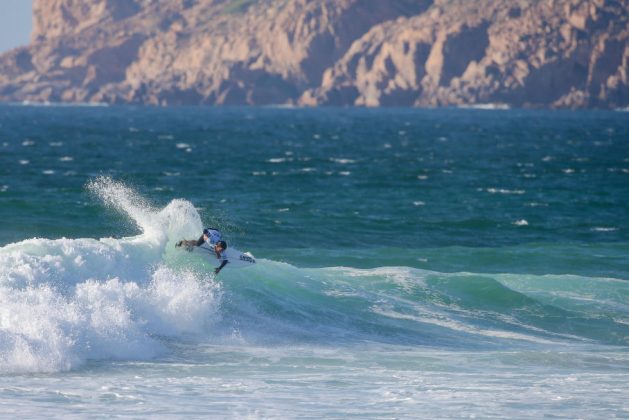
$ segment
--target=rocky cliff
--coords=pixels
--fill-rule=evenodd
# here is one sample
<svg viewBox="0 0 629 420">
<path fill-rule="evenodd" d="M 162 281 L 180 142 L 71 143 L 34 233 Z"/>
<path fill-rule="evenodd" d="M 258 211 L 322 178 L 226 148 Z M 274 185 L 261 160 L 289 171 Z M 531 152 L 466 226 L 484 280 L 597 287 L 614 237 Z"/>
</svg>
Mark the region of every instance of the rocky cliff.
<svg viewBox="0 0 629 420">
<path fill-rule="evenodd" d="M 34 0 L 32 44 L 0 55 L 0 101 L 95 102 L 169 104 L 294 104 L 298 105 L 423 106 L 467 105 L 497 103 L 515 106 L 578 107 L 623 107 L 629 105 L 629 0 L 185 0 Z"/>
</svg>

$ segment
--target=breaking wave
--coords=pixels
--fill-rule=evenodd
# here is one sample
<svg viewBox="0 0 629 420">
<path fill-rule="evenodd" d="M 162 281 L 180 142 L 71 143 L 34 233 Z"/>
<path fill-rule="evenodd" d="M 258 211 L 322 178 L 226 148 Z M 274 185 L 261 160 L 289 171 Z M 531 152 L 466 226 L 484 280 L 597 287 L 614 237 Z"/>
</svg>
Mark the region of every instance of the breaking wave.
<svg viewBox="0 0 629 420">
<path fill-rule="evenodd" d="M 156 358 L 168 353 L 170 344 L 178 341 L 264 345 L 295 343 L 350 345 L 367 342 L 388 345 L 419 345 L 477 350 L 489 346 L 539 346 L 578 342 L 626 346 L 629 341 L 629 282 L 617 279 L 562 275 L 442 273 L 406 267 L 386 267 L 359 269 L 349 267 L 303 268 L 261 258 L 254 268 L 223 270 L 218 280 L 200 257 L 174 249 L 176 239 L 196 237 L 203 226 L 200 215 L 189 201 L 176 199 L 163 208 L 156 208 L 130 187 L 103 176 L 88 184 L 89 190 L 105 204 L 127 216 L 142 232 L 128 238 L 30 239 L 0 247 L 0 373 L 61 371 L 79 368 L 90 360 L 139 360 Z"/>
</svg>

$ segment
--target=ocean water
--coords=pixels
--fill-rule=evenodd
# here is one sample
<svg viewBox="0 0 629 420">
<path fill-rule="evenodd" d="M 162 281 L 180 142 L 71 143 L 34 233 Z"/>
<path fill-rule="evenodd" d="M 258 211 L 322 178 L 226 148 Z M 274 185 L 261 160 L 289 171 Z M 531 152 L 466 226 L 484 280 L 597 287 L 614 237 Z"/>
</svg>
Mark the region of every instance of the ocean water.
<svg viewBox="0 0 629 420">
<path fill-rule="evenodd" d="M 48 417 L 337 418 L 629 418 L 629 113 L 586 111 L 480 110 L 73 107 L 0 105 L 0 418 Z M 224 270 L 216 277 L 204 258 L 175 249 L 176 240 L 195 237 L 206 225 L 220 226 L 230 246 L 255 254 L 256 267 Z"/>
</svg>

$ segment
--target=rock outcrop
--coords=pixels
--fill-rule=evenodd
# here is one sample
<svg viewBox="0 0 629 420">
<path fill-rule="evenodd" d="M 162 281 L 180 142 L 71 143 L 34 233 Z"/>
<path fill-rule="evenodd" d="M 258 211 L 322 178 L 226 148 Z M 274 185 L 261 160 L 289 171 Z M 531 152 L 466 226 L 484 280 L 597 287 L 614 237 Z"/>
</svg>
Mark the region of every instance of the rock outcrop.
<svg viewBox="0 0 629 420">
<path fill-rule="evenodd" d="M 0 101 L 94 102 L 168 104 L 255 104 L 394 106 L 432 106 L 494 104 L 540 107 L 626 107 L 629 103 L 629 6 L 626 0 L 361 0 L 34 0 L 32 44 L 0 55 Z"/>
</svg>

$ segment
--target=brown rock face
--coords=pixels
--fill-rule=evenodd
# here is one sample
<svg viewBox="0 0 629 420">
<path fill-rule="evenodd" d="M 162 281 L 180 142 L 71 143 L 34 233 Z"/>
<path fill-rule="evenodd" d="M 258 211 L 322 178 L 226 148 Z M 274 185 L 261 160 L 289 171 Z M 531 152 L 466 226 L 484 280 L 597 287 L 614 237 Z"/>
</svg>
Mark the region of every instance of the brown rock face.
<svg viewBox="0 0 629 420">
<path fill-rule="evenodd" d="M 629 5 L 626 0 L 289 0 L 34 0 L 32 44 L 0 55 L 0 100 L 174 104 L 267 104 L 397 106 L 430 106 L 502 103 L 514 106 L 579 107 L 626 107 L 629 103 Z"/>
<path fill-rule="evenodd" d="M 142 6 L 134 0 L 35 0 L 33 4 L 33 25 L 32 42 L 42 41 L 60 36 L 76 34 L 86 28 L 99 24 L 109 24 L 114 21 L 126 18 L 138 12 Z"/>
<path fill-rule="evenodd" d="M 351 48 L 325 75 L 322 85 L 304 95 L 304 102 L 366 105 L 371 106 L 401 104 L 421 106 L 462 105 L 485 103 L 502 103 L 519 106 L 584 107 L 589 106 L 612 107 L 626 105 L 629 100 L 627 79 L 629 43 L 628 11 L 626 2 L 602 1 L 474 1 L 441 0 L 436 2 L 426 13 L 378 25 L 353 44 Z"/>
</svg>

